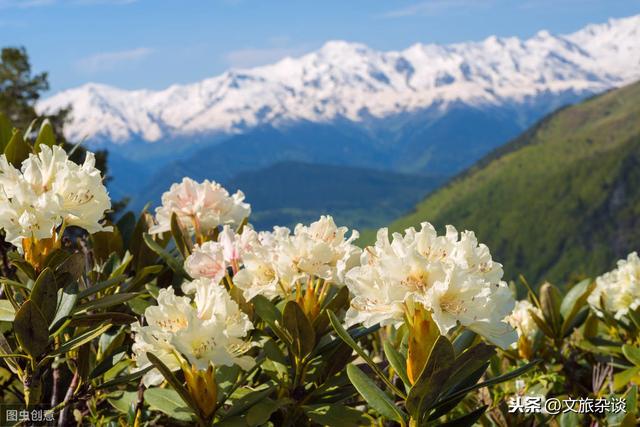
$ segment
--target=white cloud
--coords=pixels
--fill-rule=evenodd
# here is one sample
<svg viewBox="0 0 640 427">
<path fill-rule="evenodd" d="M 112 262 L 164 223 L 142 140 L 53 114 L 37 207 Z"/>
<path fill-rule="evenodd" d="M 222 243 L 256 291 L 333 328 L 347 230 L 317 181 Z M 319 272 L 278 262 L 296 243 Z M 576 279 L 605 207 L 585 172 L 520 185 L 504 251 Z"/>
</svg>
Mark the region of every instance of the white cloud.
<svg viewBox="0 0 640 427">
<path fill-rule="evenodd" d="M 76 62 L 76 65 L 78 69 L 86 73 L 94 73 L 102 71 L 110 71 L 124 64 L 130 64 L 141 60 L 153 53 L 153 49 L 142 47 L 134 49 L 111 52 L 101 52 L 81 59 Z"/>
<path fill-rule="evenodd" d="M 383 14 L 382 17 L 387 18 L 399 18 L 413 16 L 434 16 L 451 9 L 461 9 L 480 6 L 485 6 L 493 2 L 490 0 L 426 0 L 401 8 L 389 11 Z"/>
</svg>

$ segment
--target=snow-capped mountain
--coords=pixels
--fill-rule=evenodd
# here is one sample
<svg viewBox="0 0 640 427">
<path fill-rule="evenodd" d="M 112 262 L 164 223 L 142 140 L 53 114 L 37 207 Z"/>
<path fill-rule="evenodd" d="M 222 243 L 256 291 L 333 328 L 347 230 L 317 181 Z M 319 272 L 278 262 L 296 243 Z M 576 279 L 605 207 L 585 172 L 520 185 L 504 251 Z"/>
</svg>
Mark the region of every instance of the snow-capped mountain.
<svg viewBox="0 0 640 427">
<path fill-rule="evenodd" d="M 529 102 L 537 98 L 570 93 L 581 95 L 599 92 L 640 78 L 640 15 L 586 27 L 572 34 L 556 35 L 543 31 L 528 39 L 490 37 L 482 41 L 448 45 L 416 44 L 402 51 L 379 52 L 361 44 L 336 41 L 327 42 L 321 49 L 297 58 L 287 58 L 268 66 L 230 71 L 194 84 L 172 86 L 162 91 L 139 90 L 128 91 L 97 84 L 89 84 L 59 93 L 39 103 L 39 111 L 49 111 L 72 105 L 72 121 L 66 128 L 68 139 L 124 143 L 133 139 L 152 142 L 204 134 L 240 134 L 264 124 L 277 127 L 299 122 L 330 123 L 338 119 L 358 122 L 432 108 L 444 111 L 450 106 L 463 104 L 479 108 L 491 108 Z"/>
</svg>

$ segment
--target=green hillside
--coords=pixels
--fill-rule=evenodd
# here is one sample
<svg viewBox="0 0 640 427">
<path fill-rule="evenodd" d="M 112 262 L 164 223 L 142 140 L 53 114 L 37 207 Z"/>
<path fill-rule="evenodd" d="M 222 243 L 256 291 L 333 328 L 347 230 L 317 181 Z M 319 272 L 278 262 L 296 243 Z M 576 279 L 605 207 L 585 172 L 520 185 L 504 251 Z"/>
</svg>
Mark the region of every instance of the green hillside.
<svg viewBox="0 0 640 427">
<path fill-rule="evenodd" d="M 420 203 L 413 212 L 393 223 L 390 229 L 397 231 L 427 220 L 440 227 L 450 223 L 461 229 L 474 230 L 480 239 L 490 247 L 495 258 L 504 264 L 507 278 L 515 278 L 520 272 L 532 282 L 543 280 L 559 281 L 573 274 L 595 275 L 609 269 L 617 259 L 634 250 L 640 250 L 640 82 L 599 96 L 550 115 L 518 138 L 490 155 Z"/>
</svg>

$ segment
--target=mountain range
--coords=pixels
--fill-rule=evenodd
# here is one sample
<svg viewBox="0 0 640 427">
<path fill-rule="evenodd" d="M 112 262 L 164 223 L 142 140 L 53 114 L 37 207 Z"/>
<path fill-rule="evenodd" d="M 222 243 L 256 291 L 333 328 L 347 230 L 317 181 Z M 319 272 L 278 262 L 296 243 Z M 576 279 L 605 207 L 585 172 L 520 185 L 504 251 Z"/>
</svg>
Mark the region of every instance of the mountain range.
<svg viewBox="0 0 640 427">
<path fill-rule="evenodd" d="M 391 231 L 399 231 L 427 220 L 443 230 L 445 224 L 475 231 L 479 239 L 490 247 L 493 257 L 504 264 L 506 277 L 514 280 L 522 273 L 532 285 L 548 280 L 561 284 L 565 281 L 587 276 L 593 277 L 613 268 L 617 259 L 626 258 L 628 253 L 640 250 L 640 82 L 592 98 L 577 105 L 565 108 L 545 118 L 519 137 L 495 151 L 422 201 L 412 212 L 391 224 Z M 374 239 L 373 232 L 367 232 L 363 239 L 370 242 Z"/>
<path fill-rule="evenodd" d="M 160 91 L 141 90 L 129 91 L 92 83 L 59 93 L 39 103 L 39 111 L 50 111 L 71 105 L 73 118 L 64 130 L 70 140 L 83 140 L 92 148 L 105 148 L 110 151 L 111 191 L 114 197 L 133 196 L 132 206 L 139 207 L 148 201 L 157 203 L 162 192 L 184 175 L 230 183 L 238 175 L 269 169 L 271 174 L 288 174 L 280 168 L 294 162 L 349 167 L 369 175 L 375 169 L 383 177 L 387 172 L 428 176 L 441 181 L 463 170 L 555 109 L 640 78 L 640 15 L 588 26 L 570 35 L 553 35 L 543 30 L 528 39 L 490 37 L 482 41 L 446 45 L 416 44 L 402 51 L 380 52 L 358 43 L 331 40 L 318 50 L 297 58 L 286 58 L 274 64 L 250 69 L 232 70 L 194 84 L 176 85 Z M 288 182 L 290 194 L 304 189 L 304 179 Z M 255 183 L 245 181 L 247 194 Z"/>
</svg>

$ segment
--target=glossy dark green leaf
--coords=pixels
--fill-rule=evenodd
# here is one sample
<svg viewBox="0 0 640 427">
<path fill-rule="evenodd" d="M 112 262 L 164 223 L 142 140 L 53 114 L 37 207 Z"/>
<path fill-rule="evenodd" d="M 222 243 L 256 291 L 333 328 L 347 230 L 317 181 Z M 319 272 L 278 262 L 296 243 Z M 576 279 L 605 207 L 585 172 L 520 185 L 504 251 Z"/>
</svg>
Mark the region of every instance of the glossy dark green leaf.
<svg viewBox="0 0 640 427">
<path fill-rule="evenodd" d="M 53 320 L 51 323 L 50 331 L 56 331 L 70 316 L 78 299 L 78 286 L 76 281 L 73 281 L 64 288 L 58 290 L 57 305 L 56 312 Z"/>
<path fill-rule="evenodd" d="M 477 337 L 476 333 L 468 329 L 464 329 L 455 339 L 452 344 L 454 348 L 456 355 L 460 354 L 471 346 Z"/>
<path fill-rule="evenodd" d="M 191 409 L 185 406 L 183 401 L 178 392 L 171 389 L 161 388 L 154 387 L 156 388 L 150 388 L 144 391 L 144 399 L 150 407 L 152 409 L 160 411 L 172 418 L 182 421 L 188 422 L 193 420 L 193 413 Z"/>
<path fill-rule="evenodd" d="M 126 279 L 126 275 L 120 275 L 113 278 L 99 282 L 88 288 L 81 291 L 78 295 L 81 299 L 97 293 L 111 288 L 119 285 Z"/>
<path fill-rule="evenodd" d="M 455 352 L 451 343 L 446 337 L 440 336 L 435 342 L 427 360 L 425 367 L 409 392 L 406 402 L 406 406 L 413 418 L 420 419 L 424 417 L 444 391 L 444 385 L 454 368 Z"/>
<path fill-rule="evenodd" d="M 56 311 L 56 305 L 58 289 L 53 271 L 47 267 L 40 274 L 34 284 L 30 295 L 30 299 L 40 310 L 48 324 L 50 324 L 54 318 Z"/>
<path fill-rule="evenodd" d="M 107 295 L 96 299 L 77 306 L 73 311 L 73 313 L 78 313 L 83 312 L 89 310 L 95 310 L 114 306 L 122 304 L 138 296 L 140 293 L 122 293 L 118 294 Z"/>
<path fill-rule="evenodd" d="M 124 312 L 105 312 L 101 313 L 79 314 L 72 317 L 69 322 L 69 326 L 77 327 L 96 326 L 104 322 L 108 322 L 113 325 L 125 325 L 133 323 L 138 320 L 136 317 Z"/>
<path fill-rule="evenodd" d="M 384 392 L 363 372 L 356 365 L 350 364 L 347 367 L 347 374 L 351 382 L 356 389 L 364 398 L 367 403 L 381 415 L 388 419 L 403 423 L 407 417 L 394 403 L 388 395 Z"/>
<path fill-rule="evenodd" d="M 96 389 L 107 389 L 124 384 L 129 384 L 140 379 L 145 374 L 149 371 L 155 367 L 151 364 L 150 366 L 130 374 L 129 374 L 114 378 L 111 380 L 103 383 L 94 387 Z"/>
<path fill-rule="evenodd" d="M 226 412 L 224 415 L 224 419 L 229 418 L 245 413 L 244 412 L 258 402 L 270 395 L 273 391 L 273 387 L 268 387 L 258 390 L 250 391 L 239 398 L 234 400 L 233 401 L 230 408 Z"/>
<path fill-rule="evenodd" d="M 112 324 L 106 324 L 93 329 L 91 329 L 80 334 L 74 337 L 60 346 L 55 352 L 49 354 L 48 356 L 52 357 L 60 354 L 64 354 L 77 348 L 84 344 L 89 342 L 98 337 L 104 333 L 110 328 L 112 327 Z"/>
<path fill-rule="evenodd" d="M 495 377 L 483 382 L 472 385 L 452 394 L 445 396 L 447 397 L 442 399 L 434 406 L 436 408 L 446 404 L 453 400 L 465 395 L 470 392 L 477 389 L 497 384 L 516 378 L 521 375 L 527 372 L 543 360 L 538 359 L 528 363 L 525 365 L 506 374 Z"/>
<path fill-rule="evenodd" d="M 276 306 L 270 301 L 262 295 L 258 295 L 251 300 L 253 306 L 257 315 L 270 327 L 279 339 L 288 344 L 292 344 L 291 338 L 282 328 L 280 323 L 281 315 Z"/>
<path fill-rule="evenodd" d="M 199 415 L 199 406 L 194 402 L 185 386 L 178 379 L 170 369 L 157 357 L 151 353 L 146 353 L 148 360 L 158 369 L 165 379 L 179 395 L 182 399 L 191 409 L 194 414 Z"/>
<path fill-rule="evenodd" d="M 540 299 L 541 309 L 545 320 L 553 332 L 554 336 L 557 336 L 561 329 L 562 321 L 560 310 L 562 299 L 560 292 L 555 286 L 549 283 L 544 283 L 540 289 Z"/>
<path fill-rule="evenodd" d="M 4 150 L 4 155 L 5 153 L 7 159 L 14 167 L 19 168 L 24 160 L 27 159 L 32 150 L 28 142 L 24 140 L 22 132 L 19 130 L 14 130 L 14 131 L 9 141 Z"/>
<path fill-rule="evenodd" d="M 48 328 L 48 323 L 36 305 L 36 304 L 27 299 L 22 305 L 16 314 L 15 319 L 13 323 L 14 327 L 14 332 L 19 344 L 24 351 L 35 358 L 42 354 L 48 346 L 49 335 Z"/>
<path fill-rule="evenodd" d="M 483 415 L 486 410 L 488 406 L 485 405 L 477 409 L 466 415 L 460 417 L 448 422 L 442 424 L 441 427 L 470 427 L 475 425 L 479 418 Z"/>
<path fill-rule="evenodd" d="M 339 427 L 368 426 L 372 425 L 372 421 L 365 416 L 363 412 L 345 405 L 309 405 L 303 407 L 305 414 L 315 423 L 325 426 Z"/>
<path fill-rule="evenodd" d="M 387 359 L 393 369 L 406 386 L 410 386 L 410 382 L 407 374 L 406 363 L 406 358 L 397 350 L 395 348 L 391 342 L 386 339 L 383 344 L 384 351 Z"/>
<path fill-rule="evenodd" d="M 445 391 L 447 391 L 463 381 L 469 376 L 474 373 L 489 361 L 489 359 L 496 354 L 495 347 L 483 343 L 479 343 L 466 351 L 456 358 L 450 375 L 445 382 Z"/>
<path fill-rule="evenodd" d="M 190 237 L 185 231 L 181 225 L 175 212 L 173 212 L 171 218 L 171 233 L 177 248 L 185 259 L 190 255 L 192 251 L 193 245 L 192 241 Z"/>
<path fill-rule="evenodd" d="M 262 426 L 269 421 L 271 414 L 280 408 L 283 404 L 283 402 L 267 398 L 266 398 L 261 400 L 248 409 L 245 419 L 248 426 L 253 427 Z"/>
<path fill-rule="evenodd" d="M 387 377 L 377 365 L 356 342 L 343 327 L 340 321 L 334 313 L 329 310 L 328 313 L 331 324 L 337 335 L 357 353 L 371 368 L 382 381 L 397 395 L 402 398 L 406 398 L 405 393 L 398 389 Z"/>
<path fill-rule="evenodd" d="M 183 267 L 183 264 L 180 262 L 171 254 L 164 248 L 159 244 L 148 234 L 144 234 L 143 238 L 146 245 L 162 259 L 175 273 L 187 280 L 191 280 L 190 276 L 186 272 Z"/>
<path fill-rule="evenodd" d="M 283 313 L 283 326 L 291 336 L 293 340 L 292 344 L 292 348 L 294 352 L 298 357 L 303 358 L 311 353 L 315 346 L 315 332 L 310 322 L 298 304 L 293 301 L 289 301 L 285 306 Z"/>
<path fill-rule="evenodd" d="M 4 113 L 0 112 L 0 153 L 4 153 L 5 148 L 11 138 L 12 134 L 12 130 L 13 128 L 11 123 L 7 116 Z"/>
<path fill-rule="evenodd" d="M 56 140 L 54 131 L 52 125 L 48 119 L 45 119 L 42 123 L 35 141 L 34 148 L 34 152 L 40 152 L 40 146 L 45 145 L 51 147 L 56 145 Z"/>
<path fill-rule="evenodd" d="M 581 324 L 580 320 L 584 321 L 586 318 L 585 309 L 587 309 L 588 311 L 587 300 L 595 286 L 595 282 L 589 279 L 586 279 L 572 287 L 562 301 L 560 310 L 563 320 L 561 331 L 562 336 L 568 335 L 572 330 Z"/>
</svg>

